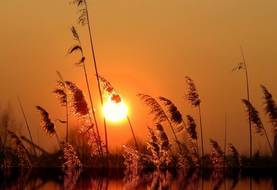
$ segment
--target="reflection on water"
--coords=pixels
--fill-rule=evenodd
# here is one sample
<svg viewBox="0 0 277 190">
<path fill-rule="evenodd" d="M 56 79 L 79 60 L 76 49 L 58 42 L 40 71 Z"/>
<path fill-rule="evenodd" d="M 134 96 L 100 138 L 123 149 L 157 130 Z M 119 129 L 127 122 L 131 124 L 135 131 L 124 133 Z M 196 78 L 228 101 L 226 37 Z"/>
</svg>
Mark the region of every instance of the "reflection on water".
<svg viewBox="0 0 277 190">
<path fill-rule="evenodd" d="M 264 190 L 277 189 L 276 177 L 272 171 L 262 170 L 257 170 L 238 172 L 224 172 L 220 171 L 218 172 L 200 171 L 200 170 L 173 172 L 150 172 L 139 175 L 131 175 L 125 176 L 122 170 L 115 170 L 101 171 L 92 169 L 81 171 L 76 170 L 68 172 L 65 175 L 60 169 L 38 169 L 30 171 L 18 171 L 17 169 L 13 169 L 13 171 L 5 171 L 0 173 L 0 189 L 11 190 L 9 189 L 44 190 L 57 190 L 61 189 L 68 190 L 83 190 L 87 189 L 100 190 L 113 190 L 122 189 L 131 190 L 136 189 L 141 190 L 145 189 L 154 190 L 165 190 L 169 189 L 178 190 L 193 190 L 200 189 L 210 190 L 225 189 L 229 190 L 233 189 L 244 190 L 250 189 L 257 190 Z"/>
</svg>

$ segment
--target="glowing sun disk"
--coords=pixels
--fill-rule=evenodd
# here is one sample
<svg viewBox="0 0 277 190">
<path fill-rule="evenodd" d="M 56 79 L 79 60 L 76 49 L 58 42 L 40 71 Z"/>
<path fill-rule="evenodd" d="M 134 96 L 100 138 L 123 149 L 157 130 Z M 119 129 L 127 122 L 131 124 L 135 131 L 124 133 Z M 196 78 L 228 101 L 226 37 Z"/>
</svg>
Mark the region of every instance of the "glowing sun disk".
<svg viewBox="0 0 277 190">
<path fill-rule="evenodd" d="M 113 101 L 109 98 L 108 101 L 104 102 L 103 109 L 103 113 L 106 119 L 113 122 L 118 122 L 123 120 L 126 119 L 128 111 L 127 105 L 121 100 L 119 103 L 117 103 Z"/>
</svg>

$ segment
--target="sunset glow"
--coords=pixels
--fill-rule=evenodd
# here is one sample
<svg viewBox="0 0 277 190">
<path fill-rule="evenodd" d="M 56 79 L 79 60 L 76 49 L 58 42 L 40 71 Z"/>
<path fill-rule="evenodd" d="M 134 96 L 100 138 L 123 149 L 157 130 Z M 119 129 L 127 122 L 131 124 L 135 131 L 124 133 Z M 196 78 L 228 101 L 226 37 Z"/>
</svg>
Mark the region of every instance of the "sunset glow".
<svg viewBox="0 0 277 190">
<path fill-rule="evenodd" d="M 115 102 L 110 98 L 104 103 L 103 108 L 103 113 L 105 117 L 108 121 L 115 122 L 119 122 L 127 118 L 128 108 L 126 104 L 125 104 L 122 99 L 120 102 Z"/>
</svg>

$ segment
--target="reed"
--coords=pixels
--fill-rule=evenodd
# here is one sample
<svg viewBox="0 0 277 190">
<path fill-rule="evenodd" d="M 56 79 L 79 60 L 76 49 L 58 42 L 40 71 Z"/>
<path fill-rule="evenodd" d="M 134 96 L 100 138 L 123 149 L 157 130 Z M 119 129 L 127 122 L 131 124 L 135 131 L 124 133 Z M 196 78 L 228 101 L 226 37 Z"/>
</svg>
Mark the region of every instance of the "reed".
<svg viewBox="0 0 277 190">
<path fill-rule="evenodd" d="M 249 79 L 248 70 L 245 57 L 244 52 L 242 47 L 240 47 L 241 54 L 242 58 L 242 62 L 240 62 L 234 69 L 233 67 L 233 71 L 236 71 L 243 70 L 245 75 L 246 87 L 247 101 L 250 102 L 250 90 Z M 253 155 L 252 134 L 252 127 L 251 125 L 252 123 L 249 116 L 248 124 L 249 126 L 249 150 L 250 158 L 251 160 Z"/>
<path fill-rule="evenodd" d="M 93 117 L 95 125 L 97 136 L 99 142 L 98 144 L 98 148 L 100 152 L 101 155 L 103 155 L 103 152 L 101 142 L 101 135 L 100 137 L 98 122 L 96 117 L 95 108 L 93 103 L 91 90 L 90 88 L 88 76 L 87 71 L 84 54 L 81 41 L 78 33 L 75 27 L 73 26 L 72 25 L 71 30 L 73 37 L 74 41 L 75 39 L 76 44 L 71 47 L 68 51 L 69 54 L 76 53 L 74 52 L 80 53 L 81 57 L 75 64 L 79 66 L 82 66 L 86 85 L 90 103 Z M 78 3 L 82 3 L 81 1 Z"/>
<path fill-rule="evenodd" d="M 31 132 L 29 124 L 25 113 L 24 110 L 23 106 L 19 97 L 17 97 L 17 98 L 20 108 L 22 114 L 25 122 L 25 125 L 28 131 L 31 142 L 34 143 Z M 32 146 L 33 150 L 33 152 L 37 157 L 37 153 L 34 146 Z"/>
<path fill-rule="evenodd" d="M 55 135 L 59 146 L 61 149 L 62 150 L 61 142 L 59 137 L 55 129 L 55 125 L 54 124 L 51 120 L 49 116 L 49 114 L 44 108 L 40 106 L 36 106 L 36 109 L 39 111 L 41 118 L 40 124 L 42 128 L 46 131 L 47 134 L 51 136 Z"/>
<path fill-rule="evenodd" d="M 171 122 L 169 118 L 161 106 L 156 99 L 150 96 L 151 95 L 141 94 L 136 95 L 150 108 L 150 114 L 153 115 L 154 119 L 153 118 L 154 122 L 158 123 L 167 122 L 169 125 L 173 135 L 176 143 L 177 143 L 179 150 L 180 151 L 181 151 L 180 142 L 177 137 L 175 130 L 174 132 L 174 127 Z"/>
<path fill-rule="evenodd" d="M 212 147 L 212 152 L 211 150 L 210 158 L 212 162 L 213 167 L 217 169 L 222 168 L 224 165 L 225 160 L 224 157 L 224 153 L 223 151 L 219 145 L 215 140 L 210 139 L 210 143 Z"/>
<path fill-rule="evenodd" d="M 57 71 L 58 77 L 59 75 L 60 80 L 57 81 L 57 83 L 56 87 L 53 92 L 57 97 L 61 106 L 64 107 L 65 107 L 66 122 L 66 142 L 68 142 L 69 134 L 69 121 L 68 104 L 68 98 L 66 85 L 64 80 L 60 72 Z"/>
<path fill-rule="evenodd" d="M 277 107 L 274 99 L 273 98 L 272 94 L 270 92 L 265 86 L 261 85 L 261 88 L 263 92 L 264 108 L 265 112 L 269 119 L 272 124 L 274 133 L 274 141 L 273 152 L 273 156 L 276 161 L 277 157 Z"/>
<path fill-rule="evenodd" d="M 85 134 L 92 130 L 92 131 L 94 138 L 94 142 L 96 143 L 98 151 L 101 156 L 103 156 L 102 148 L 101 142 L 101 141 L 96 133 L 94 129 L 94 125 L 91 118 L 89 113 L 89 109 L 86 101 L 82 91 L 75 83 L 69 81 L 65 81 L 65 83 L 68 88 L 70 92 L 70 103 L 74 114 L 81 118 L 89 117 L 90 123 L 88 126 L 85 127 L 88 129 L 85 129 L 84 134 Z"/>
<path fill-rule="evenodd" d="M 249 119 L 251 122 L 251 123 L 256 130 L 256 133 L 262 135 L 264 134 L 268 143 L 271 152 L 273 155 L 273 149 L 267 134 L 267 132 L 261 120 L 258 112 L 255 108 L 248 100 L 244 99 L 242 101 L 244 104 L 246 108 L 248 113 L 249 113 Z"/>
<path fill-rule="evenodd" d="M 121 102 L 122 100 L 121 96 L 119 94 L 115 88 L 113 86 L 108 80 L 101 76 L 98 76 L 98 77 L 100 81 L 101 88 L 103 91 L 103 97 L 111 99 L 116 104 Z M 135 143 L 135 145 L 138 151 L 139 148 L 138 144 L 133 127 L 129 116 L 127 114 L 126 120 L 127 118 L 128 123 L 132 133 L 133 139 Z"/>
<path fill-rule="evenodd" d="M 199 122 L 200 126 L 201 144 L 201 152 L 202 158 L 204 155 L 204 138 L 203 131 L 202 120 L 201 105 L 201 101 L 198 92 L 196 88 L 196 86 L 194 82 L 190 77 L 186 76 L 185 78 L 186 80 L 187 88 L 186 92 L 187 91 L 185 96 L 187 101 L 194 107 L 198 108 Z"/>
<path fill-rule="evenodd" d="M 103 98 L 101 89 L 99 76 L 98 71 L 97 61 L 96 57 L 94 44 L 93 41 L 92 31 L 92 27 L 90 23 L 89 12 L 86 0 L 73 0 L 73 3 L 80 9 L 80 13 L 81 13 L 78 19 L 78 22 L 82 25 L 86 25 L 88 29 L 88 31 L 90 42 L 91 52 L 93 60 L 93 64 L 97 81 L 98 90 L 102 108 L 103 106 Z M 106 120 L 104 116 L 104 125 L 105 139 L 107 154 L 109 153 L 108 144 L 107 129 Z"/>
</svg>

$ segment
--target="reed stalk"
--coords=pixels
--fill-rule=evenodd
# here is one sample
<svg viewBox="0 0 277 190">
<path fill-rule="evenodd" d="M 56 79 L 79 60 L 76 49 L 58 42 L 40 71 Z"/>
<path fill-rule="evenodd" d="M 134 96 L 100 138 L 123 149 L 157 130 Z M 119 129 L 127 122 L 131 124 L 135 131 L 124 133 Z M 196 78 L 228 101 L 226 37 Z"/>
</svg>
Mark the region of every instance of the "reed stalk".
<svg viewBox="0 0 277 190">
<path fill-rule="evenodd" d="M 25 125 L 28 131 L 30 139 L 33 144 L 32 146 L 33 148 L 33 152 L 37 157 L 37 153 L 35 149 L 34 143 L 30 129 L 30 128 L 26 115 L 24 111 L 23 106 L 19 97 L 17 97 L 17 98 L 20 108 L 21 111 L 25 122 Z"/>
<path fill-rule="evenodd" d="M 95 50 L 93 42 L 92 31 L 89 17 L 89 13 L 88 9 L 87 2 L 88 1 L 84 0 L 85 9 L 87 21 L 87 26 L 88 28 L 90 41 L 91 51 L 93 59 L 95 73 L 97 80 L 97 84 L 100 97 L 101 105 L 102 109 L 103 107 L 103 97 L 101 89 L 100 81 L 98 71 L 97 63 L 96 59 Z M 105 141 L 107 154 L 109 154 L 108 142 L 107 131 L 107 126 L 105 116 L 104 119 L 104 125 Z"/>
</svg>

